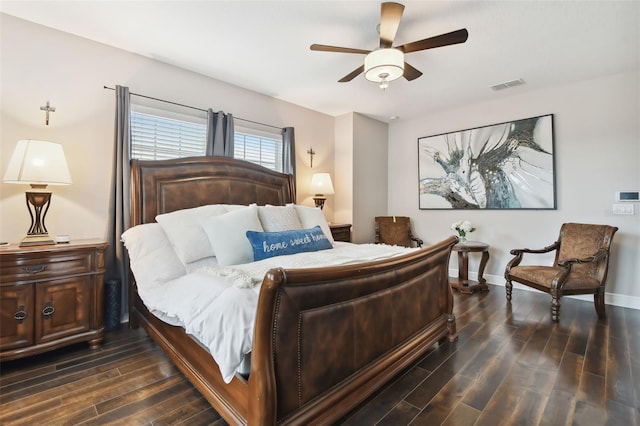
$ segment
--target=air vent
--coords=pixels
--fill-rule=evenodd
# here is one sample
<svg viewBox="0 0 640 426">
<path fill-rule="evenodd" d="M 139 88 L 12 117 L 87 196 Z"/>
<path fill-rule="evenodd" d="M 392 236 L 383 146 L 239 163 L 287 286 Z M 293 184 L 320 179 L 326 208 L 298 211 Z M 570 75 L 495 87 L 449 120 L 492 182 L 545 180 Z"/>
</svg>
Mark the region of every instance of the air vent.
<svg viewBox="0 0 640 426">
<path fill-rule="evenodd" d="M 490 88 L 496 91 L 502 90 L 521 85 L 525 84 L 525 81 L 522 79 L 516 79 L 518 80 L 513 80 L 497 84 L 493 86 Z"/>
</svg>

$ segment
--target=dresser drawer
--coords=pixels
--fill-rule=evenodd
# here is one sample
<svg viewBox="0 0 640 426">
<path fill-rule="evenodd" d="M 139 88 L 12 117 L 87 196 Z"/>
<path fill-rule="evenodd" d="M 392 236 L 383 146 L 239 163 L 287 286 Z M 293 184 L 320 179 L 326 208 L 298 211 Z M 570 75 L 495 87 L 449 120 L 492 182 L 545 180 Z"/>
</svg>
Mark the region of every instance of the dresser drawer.
<svg viewBox="0 0 640 426">
<path fill-rule="evenodd" d="M 335 241 L 351 242 L 351 224 L 330 224 L 330 230 Z"/>
<path fill-rule="evenodd" d="M 92 269 L 92 257 L 91 253 L 85 253 L 53 255 L 38 257 L 16 257 L 12 259 L 10 256 L 3 257 L 2 262 L 0 266 L 2 271 L 0 280 L 4 283 L 11 282 L 22 282 L 37 281 L 64 276 L 89 273 Z"/>
</svg>

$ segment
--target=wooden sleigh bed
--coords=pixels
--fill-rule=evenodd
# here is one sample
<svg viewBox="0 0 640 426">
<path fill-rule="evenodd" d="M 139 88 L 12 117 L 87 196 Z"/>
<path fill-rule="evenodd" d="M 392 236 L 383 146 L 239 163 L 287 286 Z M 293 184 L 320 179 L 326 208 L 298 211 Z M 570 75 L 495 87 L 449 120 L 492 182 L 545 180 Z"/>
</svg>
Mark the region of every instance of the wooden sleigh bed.
<svg viewBox="0 0 640 426">
<path fill-rule="evenodd" d="M 229 384 L 224 383 L 217 365 L 207 350 L 179 327 L 168 325 L 149 312 L 137 294 L 136 285 L 132 275 L 130 290 L 130 323 L 132 327 L 142 326 L 224 419 L 231 424 L 267 425 L 284 424 L 329 424 L 338 420 L 421 357 L 434 343 L 456 340 L 455 318 L 452 313 L 453 299 L 448 283 L 448 258 L 457 238 L 451 237 L 435 245 L 392 259 L 345 266 L 291 270 L 273 269 L 266 274 L 259 295 L 249 378 L 235 376 Z M 131 226 L 154 222 L 158 214 L 210 204 L 235 204 L 282 205 L 295 202 L 294 184 L 291 176 L 273 172 L 247 162 L 217 157 L 193 158 L 162 161 L 131 161 Z"/>
</svg>

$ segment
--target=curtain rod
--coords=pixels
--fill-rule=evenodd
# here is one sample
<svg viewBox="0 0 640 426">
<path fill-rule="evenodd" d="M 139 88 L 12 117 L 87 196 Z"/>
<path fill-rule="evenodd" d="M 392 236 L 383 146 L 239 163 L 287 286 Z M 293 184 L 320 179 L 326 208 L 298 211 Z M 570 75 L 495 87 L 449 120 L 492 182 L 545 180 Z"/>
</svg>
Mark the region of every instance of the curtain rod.
<svg viewBox="0 0 640 426">
<path fill-rule="evenodd" d="M 157 101 L 179 106 L 196 110 L 204 112 L 207 112 L 207 110 L 200 108 L 178 103 L 141 94 L 130 92 L 130 95 L 136 96 Z M 243 118 L 234 116 L 234 118 L 239 120 L 256 124 L 277 129 L 282 130 L 282 127 L 280 127 Z M 108 87 L 105 84 L 102 88 L 110 90 L 115 90 L 115 88 Z"/>
</svg>

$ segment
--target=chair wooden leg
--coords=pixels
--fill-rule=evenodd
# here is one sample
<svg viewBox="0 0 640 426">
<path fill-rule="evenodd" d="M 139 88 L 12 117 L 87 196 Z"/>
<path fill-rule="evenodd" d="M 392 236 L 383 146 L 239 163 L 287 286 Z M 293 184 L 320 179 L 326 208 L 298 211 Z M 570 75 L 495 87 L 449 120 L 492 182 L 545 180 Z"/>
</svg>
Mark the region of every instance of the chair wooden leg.
<svg viewBox="0 0 640 426">
<path fill-rule="evenodd" d="M 594 295 L 594 299 L 595 307 L 599 320 L 605 320 L 606 318 L 605 306 L 604 299 L 604 289 L 601 288 L 600 287 Z"/>
<path fill-rule="evenodd" d="M 506 280 L 505 286 L 506 292 L 506 298 L 509 303 L 512 299 L 512 291 L 513 285 L 511 280 Z"/>
<path fill-rule="evenodd" d="M 560 306 L 560 298 L 556 296 L 552 296 L 551 309 L 551 315 L 552 319 L 554 322 L 558 322 L 559 320 Z"/>
</svg>

